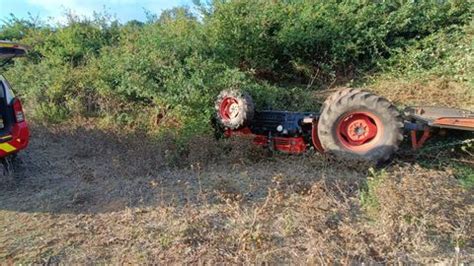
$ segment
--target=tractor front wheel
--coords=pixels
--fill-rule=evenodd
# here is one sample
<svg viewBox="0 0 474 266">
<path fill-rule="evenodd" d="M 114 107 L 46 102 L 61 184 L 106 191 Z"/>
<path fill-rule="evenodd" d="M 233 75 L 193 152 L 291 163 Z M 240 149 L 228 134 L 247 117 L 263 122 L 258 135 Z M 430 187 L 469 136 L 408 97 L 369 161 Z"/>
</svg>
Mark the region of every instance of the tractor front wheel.
<svg viewBox="0 0 474 266">
<path fill-rule="evenodd" d="M 250 95 L 244 92 L 237 90 L 223 90 L 219 95 L 215 103 L 215 107 L 217 114 L 216 118 L 219 123 L 223 126 L 227 128 L 233 129 L 237 129 L 245 126 L 248 122 L 252 120 L 254 115 L 254 104 Z"/>
</svg>

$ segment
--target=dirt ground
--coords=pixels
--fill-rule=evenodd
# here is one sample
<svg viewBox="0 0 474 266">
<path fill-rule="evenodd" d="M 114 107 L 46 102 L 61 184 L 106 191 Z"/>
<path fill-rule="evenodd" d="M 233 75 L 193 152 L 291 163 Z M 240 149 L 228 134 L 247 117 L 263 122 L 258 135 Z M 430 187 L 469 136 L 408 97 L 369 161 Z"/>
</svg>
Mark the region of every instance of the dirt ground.
<svg viewBox="0 0 474 266">
<path fill-rule="evenodd" d="M 373 170 L 363 165 L 345 165 L 313 153 L 302 156 L 268 155 L 238 142 L 217 143 L 207 138 L 197 139 L 184 152 L 178 153 L 175 144 L 155 141 L 140 135 L 126 135 L 85 123 L 49 128 L 33 124 L 31 143 L 28 149 L 21 153 L 13 174 L 0 177 L 0 261 L 10 263 L 75 263 L 226 262 L 294 262 L 298 263 L 363 262 L 439 262 L 456 263 L 474 261 L 472 188 L 462 187 L 449 170 L 424 167 L 414 162 L 413 156 L 403 160 L 396 160 L 382 169 Z"/>
</svg>

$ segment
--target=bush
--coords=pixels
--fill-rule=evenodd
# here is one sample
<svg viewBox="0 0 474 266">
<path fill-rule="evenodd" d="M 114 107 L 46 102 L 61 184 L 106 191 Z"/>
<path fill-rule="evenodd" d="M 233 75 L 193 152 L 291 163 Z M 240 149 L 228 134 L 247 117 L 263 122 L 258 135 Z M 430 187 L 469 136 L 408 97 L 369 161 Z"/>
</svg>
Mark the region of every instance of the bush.
<svg viewBox="0 0 474 266">
<path fill-rule="evenodd" d="M 208 122 L 213 113 L 213 100 L 220 90 L 231 87 L 250 91 L 260 108 L 281 108 L 293 110 L 317 110 L 312 90 L 331 84 L 342 77 L 352 78 L 355 73 L 368 73 L 386 66 L 401 69 L 421 62 L 424 69 L 434 69 L 439 62 L 445 62 L 442 56 L 426 59 L 430 52 L 440 52 L 436 45 L 443 34 L 451 34 L 462 39 L 464 26 L 472 17 L 472 6 L 466 1 L 429 1 L 377 3 L 363 3 L 332 1 L 305 2 L 283 1 L 214 1 L 209 5 L 200 5 L 201 14 L 196 14 L 185 8 L 177 8 L 163 12 L 160 17 L 150 15 L 146 23 L 134 21 L 124 24 L 119 23 L 106 14 L 95 14 L 93 18 L 82 18 L 69 15 L 66 25 L 49 25 L 35 19 L 7 18 L 0 28 L 0 39 L 13 39 L 32 46 L 33 50 L 27 59 L 20 59 L 4 67 L 5 73 L 36 118 L 56 123 L 73 116 L 99 116 L 126 125 L 150 130 L 179 129 L 192 134 L 209 130 Z M 401 55 L 406 51 L 414 55 L 411 61 L 402 62 Z M 445 49 L 451 50 L 450 44 L 446 43 Z M 423 53 L 415 53 L 421 48 Z"/>
<path fill-rule="evenodd" d="M 258 72 L 272 72 L 274 77 L 285 77 L 293 79 L 300 74 L 308 78 L 319 73 L 326 77 L 322 82 L 339 72 L 347 75 L 355 66 L 362 70 L 370 68 L 380 58 L 388 57 L 392 49 L 404 47 L 437 31 L 451 25 L 462 25 L 470 21 L 472 5 L 465 1 L 433 1 L 366 3 L 344 2 L 332 0 L 315 2 L 267 1 L 217 1 L 213 8 L 214 12 L 208 18 L 211 33 L 217 54 L 228 64 L 254 69 Z"/>
</svg>

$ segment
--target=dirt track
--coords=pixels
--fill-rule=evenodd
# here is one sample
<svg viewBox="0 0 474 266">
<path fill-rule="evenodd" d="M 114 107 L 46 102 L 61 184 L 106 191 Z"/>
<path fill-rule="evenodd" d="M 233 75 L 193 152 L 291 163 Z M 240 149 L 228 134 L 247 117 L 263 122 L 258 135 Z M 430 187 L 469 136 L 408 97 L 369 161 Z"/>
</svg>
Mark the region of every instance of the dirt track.
<svg viewBox="0 0 474 266">
<path fill-rule="evenodd" d="M 337 241 L 326 248 L 327 254 L 317 259 L 302 259 L 301 255 L 312 257 L 315 251 L 311 247 L 333 242 L 333 219 L 340 220 L 339 226 L 351 226 L 358 223 L 360 209 L 355 201 L 362 182 L 369 173 L 365 171 L 334 165 L 319 155 L 292 157 L 263 158 L 243 153 L 230 154 L 218 159 L 223 147 L 214 148 L 203 145 L 205 140 L 197 140 L 195 149 L 182 158 L 175 158 L 172 145 L 152 142 L 144 136 L 127 136 L 82 125 L 75 127 L 59 127 L 51 130 L 40 126 L 33 126 L 31 146 L 20 155 L 21 163 L 13 175 L 4 177 L 0 182 L 0 261 L 21 262 L 121 262 L 183 261 L 194 262 L 201 260 L 232 261 L 283 261 L 320 262 L 339 256 L 341 261 L 370 260 L 399 255 L 378 254 L 368 248 L 350 246 L 350 242 L 364 235 L 361 231 L 357 233 L 338 229 L 347 250 L 353 248 L 364 254 L 359 257 L 343 252 L 339 254 Z M 449 190 L 454 181 L 441 171 L 426 170 L 425 179 L 438 178 L 433 184 L 437 201 L 462 206 L 467 198 L 472 205 L 472 197 L 464 192 L 453 198 Z M 419 168 L 411 166 L 393 166 L 394 177 L 418 173 Z M 465 248 L 473 244 L 465 234 L 473 229 L 463 228 L 472 224 L 466 220 L 460 233 Z M 433 251 L 452 259 L 450 248 L 445 249 L 441 243 Z M 344 180 L 328 188 L 325 183 L 331 180 Z M 470 255 L 467 250 L 456 257 Z M 324 224 L 326 229 L 312 228 Z M 406 261 L 421 261 L 411 257 Z M 467 216 L 472 218 L 467 205 Z M 317 230 L 330 230 L 323 234 Z M 393 232 L 400 235 L 408 232 Z"/>
</svg>

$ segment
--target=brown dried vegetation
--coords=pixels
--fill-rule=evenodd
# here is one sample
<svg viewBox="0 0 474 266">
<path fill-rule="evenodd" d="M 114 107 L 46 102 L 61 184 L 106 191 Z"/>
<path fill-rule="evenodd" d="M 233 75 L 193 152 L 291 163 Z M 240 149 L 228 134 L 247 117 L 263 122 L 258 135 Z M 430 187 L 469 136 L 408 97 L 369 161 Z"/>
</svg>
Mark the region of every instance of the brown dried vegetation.
<svg viewBox="0 0 474 266">
<path fill-rule="evenodd" d="M 409 106 L 423 105 L 434 106 L 444 106 L 458 108 L 464 108 L 470 110 L 474 109 L 474 90 L 467 84 L 454 81 L 452 79 L 444 77 L 426 77 L 421 80 L 404 80 L 399 78 L 387 79 L 382 79 L 372 84 L 370 89 L 379 95 L 383 95 L 398 105 Z"/>
<path fill-rule="evenodd" d="M 0 183 L 0 261 L 20 263 L 101 263 L 157 263 L 198 262 L 261 263 L 266 262 L 320 264 L 337 262 L 345 264 L 362 262 L 459 263 L 473 260 L 473 207 L 472 188 L 462 187 L 449 171 L 432 169 L 404 161 L 396 161 L 382 170 L 369 170 L 364 166 L 347 166 L 311 152 L 303 156 L 270 155 L 243 140 L 216 140 L 205 136 L 193 138 L 186 146 L 180 146 L 170 137 L 157 141 L 147 136 L 93 125 L 95 120 L 81 121 L 51 128 L 34 125 L 31 147 L 21 156 L 23 162 L 12 176 L 3 177 Z"/>
</svg>

